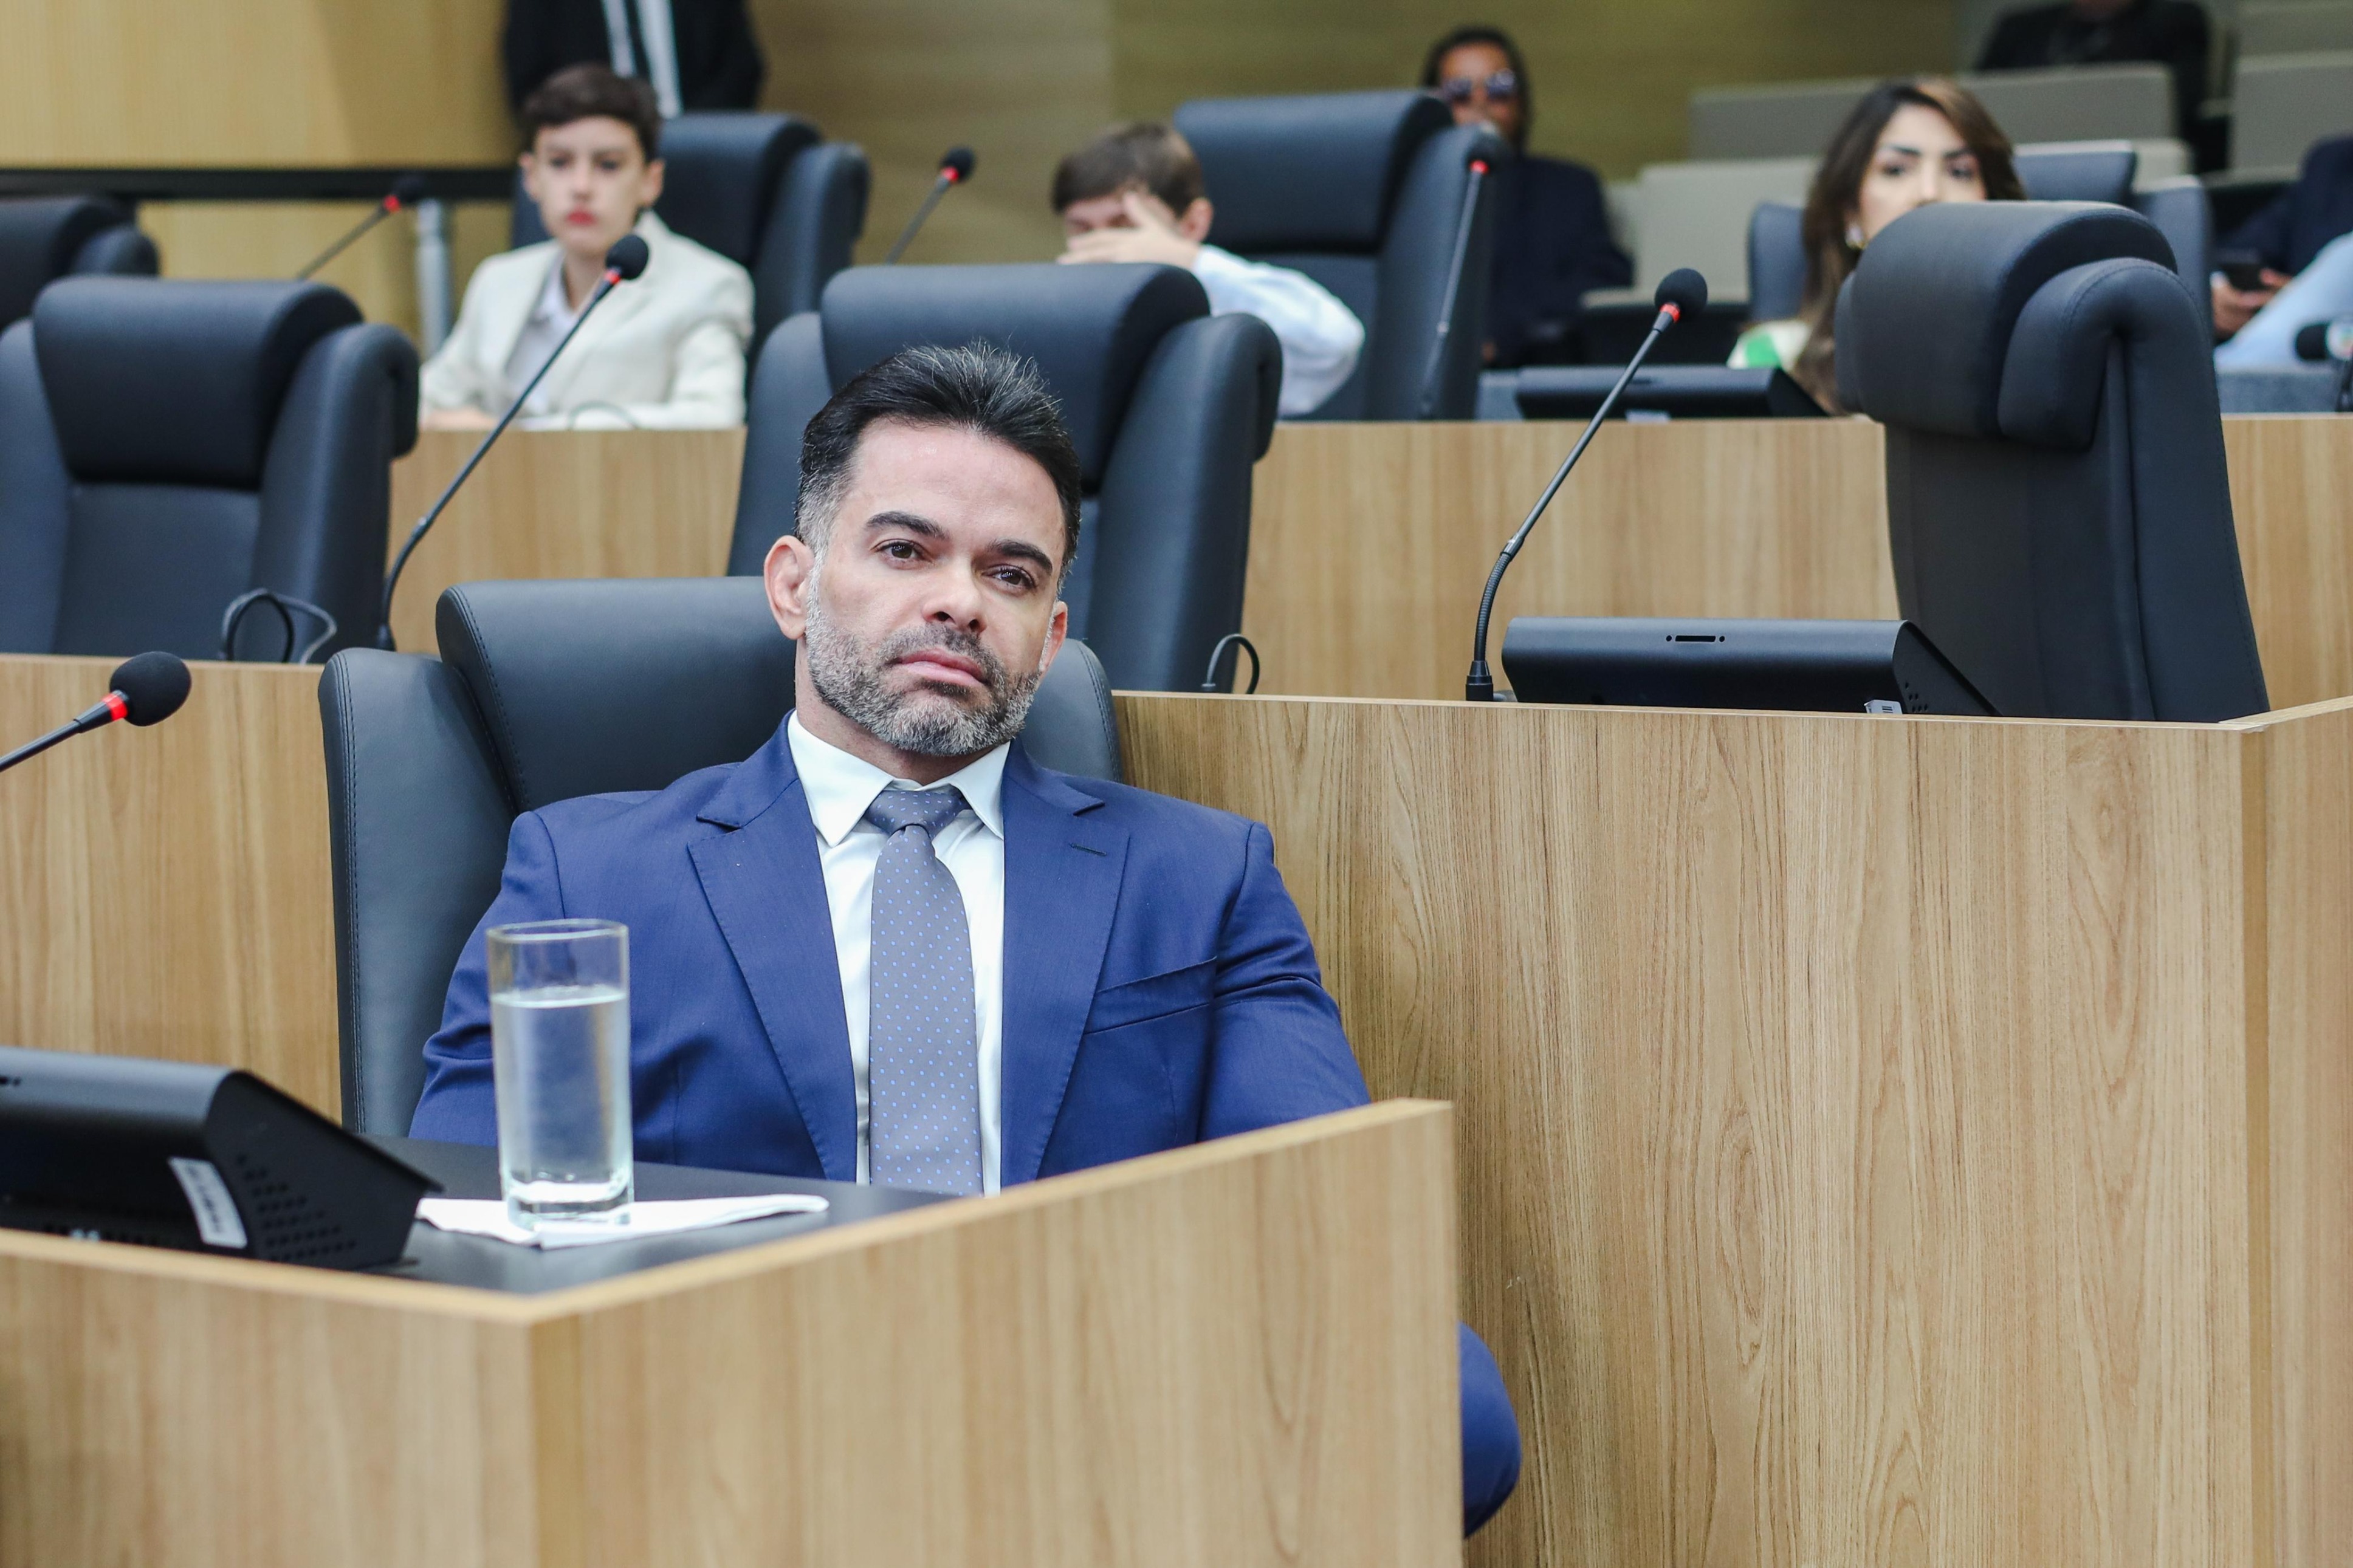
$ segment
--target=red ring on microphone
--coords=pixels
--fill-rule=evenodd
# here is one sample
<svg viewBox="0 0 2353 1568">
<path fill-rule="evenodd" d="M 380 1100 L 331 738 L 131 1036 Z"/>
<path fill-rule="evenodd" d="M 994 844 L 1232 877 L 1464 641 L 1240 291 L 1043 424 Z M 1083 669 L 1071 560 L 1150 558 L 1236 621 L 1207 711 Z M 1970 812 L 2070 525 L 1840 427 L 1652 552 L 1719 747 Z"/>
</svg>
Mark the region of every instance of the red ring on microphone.
<svg viewBox="0 0 2353 1568">
<path fill-rule="evenodd" d="M 1473 159 L 1469 165 L 1472 172 L 1483 175 L 1490 172 L 1490 167 L 1487 162 L 1482 159 Z"/>
<path fill-rule="evenodd" d="M 1660 308 L 1672 321 L 1680 323 L 1682 313 L 1680 306 L 1670 301 Z"/>
<path fill-rule="evenodd" d="M 110 691 L 105 700 L 105 705 L 110 715 L 109 721 L 118 721 L 127 718 L 130 710 L 128 701 L 120 691 Z"/>
</svg>

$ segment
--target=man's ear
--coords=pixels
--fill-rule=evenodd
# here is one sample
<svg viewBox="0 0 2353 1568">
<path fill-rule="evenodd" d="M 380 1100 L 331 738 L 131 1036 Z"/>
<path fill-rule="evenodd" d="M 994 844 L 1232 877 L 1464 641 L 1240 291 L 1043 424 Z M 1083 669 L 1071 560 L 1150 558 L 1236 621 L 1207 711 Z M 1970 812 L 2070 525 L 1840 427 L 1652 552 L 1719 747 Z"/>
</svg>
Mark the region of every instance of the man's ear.
<svg viewBox="0 0 2353 1568">
<path fill-rule="evenodd" d="M 817 559 L 807 543 L 796 534 L 788 534 L 776 540 L 765 560 L 763 576 L 773 616 L 784 636 L 796 643 L 803 639 L 807 629 L 808 606 L 816 590 Z"/>
<path fill-rule="evenodd" d="M 1179 218 L 1176 226 L 1178 234 L 1187 240 L 1198 243 L 1205 241 L 1210 231 L 1213 216 L 1213 205 L 1205 197 L 1194 199 Z"/>
<path fill-rule="evenodd" d="M 659 200 L 663 191 L 666 168 L 665 162 L 658 158 L 648 163 L 640 178 L 641 207 L 652 207 Z"/>
<path fill-rule="evenodd" d="M 1058 599 L 1054 606 L 1046 637 L 1042 644 L 1036 672 L 1041 678 L 1050 667 L 1067 638 L 1069 616 L 1067 605 Z"/>
<path fill-rule="evenodd" d="M 533 152 L 525 151 L 519 154 L 517 161 L 522 174 L 526 195 L 535 203 L 540 199 L 540 178 L 539 163 Z"/>
</svg>

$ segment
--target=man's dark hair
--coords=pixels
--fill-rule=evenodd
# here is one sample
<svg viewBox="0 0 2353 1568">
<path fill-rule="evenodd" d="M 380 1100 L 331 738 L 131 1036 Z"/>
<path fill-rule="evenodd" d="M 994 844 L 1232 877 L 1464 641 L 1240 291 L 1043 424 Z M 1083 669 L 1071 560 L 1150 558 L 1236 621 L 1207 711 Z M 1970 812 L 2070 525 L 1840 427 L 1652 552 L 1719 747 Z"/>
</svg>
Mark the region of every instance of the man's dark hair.
<svg viewBox="0 0 2353 1568">
<path fill-rule="evenodd" d="M 1115 125 L 1060 162 L 1052 184 L 1052 207 L 1058 215 L 1075 204 L 1138 188 L 1161 200 L 1180 218 L 1192 204 L 1206 195 L 1200 163 L 1187 142 L 1168 124 L 1136 121 Z"/>
<path fill-rule="evenodd" d="M 1432 45 L 1425 58 L 1419 85 L 1429 90 L 1440 87 L 1439 72 L 1446 56 L 1457 48 L 1469 45 L 1485 45 L 1498 49 L 1505 56 L 1517 84 L 1520 110 L 1519 149 L 1524 152 L 1527 131 L 1534 119 L 1533 97 L 1524 57 L 1514 39 L 1502 28 L 1490 25 L 1463 25 L 1451 29 Z"/>
<path fill-rule="evenodd" d="M 810 420 L 804 434 L 796 532 L 815 550 L 822 552 L 841 504 L 860 439 L 868 427 L 880 421 L 960 428 L 998 441 L 1039 464 L 1053 483 L 1062 511 L 1064 544 L 1059 576 L 1066 577 L 1077 548 L 1081 520 L 1080 461 L 1057 405 L 1035 363 L 982 342 L 957 348 L 921 345 L 894 353 L 854 377 Z"/>
<path fill-rule="evenodd" d="M 657 158 L 662 120 L 654 89 L 640 79 L 621 77 L 604 64 L 584 63 L 555 72 L 526 98 L 520 110 L 527 151 L 535 144 L 539 132 L 597 116 L 619 121 L 631 127 L 648 163 Z"/>
</svg>

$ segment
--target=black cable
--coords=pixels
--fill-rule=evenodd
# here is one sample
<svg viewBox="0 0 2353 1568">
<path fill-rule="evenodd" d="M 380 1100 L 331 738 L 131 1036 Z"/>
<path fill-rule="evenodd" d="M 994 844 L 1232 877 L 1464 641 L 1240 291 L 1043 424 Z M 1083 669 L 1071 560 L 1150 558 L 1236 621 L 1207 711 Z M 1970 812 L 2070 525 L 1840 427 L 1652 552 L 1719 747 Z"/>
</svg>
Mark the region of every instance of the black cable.
<svg viewBox="0 0 2353 1568">
<path fill-rule="evenodd" d="M 286 632 L 286 650 L 276 662 L 301 665 L 309 665 L 321 648 L 336 637 L 340 629 L 338 620 L 324 608 L 293 595 L 261 588 L 252 590 L 232 601 L 225 612 L 221 630 L 221 657 L 224 661 L 235 661 L 235 638 L 244 617 L 257 604 L 267 602 L 279 616 Z M 298 610 L 317 619 L 324 628 L 317 637 L 298 648 L 298 634 L 292 615 Z"/>
<path fill-rule="evenodd" d="M 1249 652 L 1251 667 L 1250 683 L 1244 694 L 1255 694 L 1261 677 L 1261 662 L 1258 651 L 1249 638 L 1238 632 L 1223 636 L 1214 647 L 1201 689 L 1202 692 L 1214 693 L 1220 691 L 1217 669 L 1229 645 Z M 1239 654 L 1237 652 L 1235 672 L 1239 673 Z"/>
</svg>

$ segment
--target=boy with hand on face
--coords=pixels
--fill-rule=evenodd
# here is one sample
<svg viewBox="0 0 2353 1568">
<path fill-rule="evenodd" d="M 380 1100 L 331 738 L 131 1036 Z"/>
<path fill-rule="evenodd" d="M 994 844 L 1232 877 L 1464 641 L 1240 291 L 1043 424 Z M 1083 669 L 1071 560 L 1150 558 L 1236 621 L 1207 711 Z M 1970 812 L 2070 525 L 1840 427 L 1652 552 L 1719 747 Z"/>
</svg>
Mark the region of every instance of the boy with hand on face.
<svg viewBox="0 0 2353 1568">
<path fill-rule="evenodd" d="M 1060 162 L 1053 180 L 1052 200 L 1068 240 L 1060 262 L 1160 263 L 1191 269 L 1205 288 L 1213 313 L 1254 313 L 1272 330 L 1282 350 L 1283 367 L 1278 413 L 1288 418 L 1307 414 L 1326 401 L 1353 374 L 1365 340 L 1365 327 L 1339 299 L 1299 271 L 1245 260 L 1206 242 L 1213 215 L 1198 158 L 1181 135 L 1166 124 L 1141 122 L 1117 125 Z"/>
<path fill-rule="evenodd" d="M 557 72 L 526 100 L 522 114 L 532 141 L 520 158 L 526 187 L 552 239 L 491 258 L 476 268 L 452 335 L 422 370 L 420 423 L 429 428 L 488 428 L 543 365 L 549 369 L 522 409 L 522 423 L 545 426 L 723 427 L 742 424 L 753 297 L 750 277 L 738 264 L 670 231 L 650 210 L 662 190 L 664 167 L 658 154 L 661 119 L 649 86 L 589 63 Z M 650 256 L 643 273 L 604 300 L 554 364 L 548 364 L 601 278 L 610 246 L 632 231 L 645 240 Z"/>
</svg>

